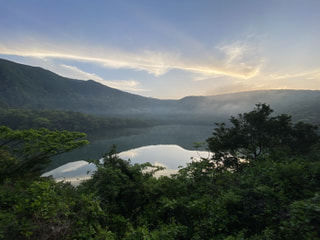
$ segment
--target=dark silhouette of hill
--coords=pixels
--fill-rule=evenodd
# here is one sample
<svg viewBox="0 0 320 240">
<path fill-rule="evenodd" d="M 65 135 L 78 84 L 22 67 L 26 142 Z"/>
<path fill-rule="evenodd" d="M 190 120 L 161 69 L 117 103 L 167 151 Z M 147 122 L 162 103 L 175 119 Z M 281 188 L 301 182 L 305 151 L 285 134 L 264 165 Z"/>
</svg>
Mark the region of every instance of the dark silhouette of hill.
<svg viewBox="0 0 320 240">
<path fill-rule="evenodd" d="M 85 81 L 66 78 L 39 67 L 33 67 L 12 62 L 0 59 L 0 82 L 1 86 L 0 95 L 0 107 L 11 108 L 46 109 L 52 109 L 69 110 L 89 113 L 106 114 L 112 115 L 115 114 L 125 114 L 143 111 L 144 108 L 150 107 L 150 105 L 154 106 L 162 102 L 157 99 L 148 98 L 132 94 L 108 87 L 92 80 Z"/>
<path fill-rule="evenodd" d="M 145 97 L 121 91 L 101 84 L 92 80 L 85 81 L 66 78 L 44 69 L 37 67 L 33 67 L 0 59 L 0 108 L 18 108 L 42 110 L 54 109 L 87 113 L 99 115 L 112 116 L 130 116 L 148 118 L 158 118 L 166 121 L 187 122 L 202 122 L 211 123 L 225 119 L 240 112 L 245 112 L 253 108 L 255 104 L 260 102 L 270 104 L 277 114 L 282 113 L 286 113 L 292 115 L 295 120 L 306 120 L 318 124 L 320 117 L 320 91 L 302 90 L 272 90 L 254 91 L 235 93 L 212 96 L 190 96 L 177 100 L 163 100 Z"/>
</svg>

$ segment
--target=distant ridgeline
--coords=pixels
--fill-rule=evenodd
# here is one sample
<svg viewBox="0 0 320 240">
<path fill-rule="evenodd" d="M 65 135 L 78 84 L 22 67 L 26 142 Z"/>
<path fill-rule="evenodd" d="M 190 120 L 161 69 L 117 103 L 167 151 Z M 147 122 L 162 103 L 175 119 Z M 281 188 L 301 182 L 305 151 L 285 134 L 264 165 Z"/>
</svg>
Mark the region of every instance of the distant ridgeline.
<svg viewBox="0 0 320 240">
<path fill-rule="evenodd" d="M 320 110 L 319 106 L 320 98 L 320 91 L 298 90 L 268 90 L 244 92 L 211 96 L 191 96 L 176 100 L 162 100 L 153 98 L 149 98 L 129 93 L 114 89 L 91 80 L 85 81 L 66 78 L 44 69 L 20 64 L 0 59 L 0 109 L 13 109 L 56 110 L 71 111 L 110 117 L 156 119 L 165 123 L 173 122 L 184 123 L 212 124 L 217 121 L 226 120 L 229 116 L 252 109 L 256 103 L 268 103 L 275 111 L 275 113 L 286 113 L 292 115 L 295 121 L 301 120 L 310 122 L 318 125 L 320 117 Z"/>
</svg>

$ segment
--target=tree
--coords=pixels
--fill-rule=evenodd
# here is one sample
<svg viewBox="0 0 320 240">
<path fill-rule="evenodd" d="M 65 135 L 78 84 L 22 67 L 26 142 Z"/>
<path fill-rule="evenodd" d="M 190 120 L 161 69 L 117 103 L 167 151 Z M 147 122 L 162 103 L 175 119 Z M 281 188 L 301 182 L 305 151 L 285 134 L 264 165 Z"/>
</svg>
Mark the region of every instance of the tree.
<svg viewBox="0 0 320 240">
<path fill-rule="evenodd" d="M 101 205 L 109 214 L 107 220 L 109 222 L 111 230 L 119 234 L 123 234 L 126 227 L 126 223 L 129 219 L 133 224 L 144 207 L 149 198 L 148 193 L 149 187 L 148 182 L 156 171 L 162 170 L 164 168 L 158 166 L 154 166 L 149 163 L 139 164 L 131 164 L 130 160 L 122 160 L 116 153 L 116 147 L 112 146 L 111 150 L 106 154 L 104 156 L 102 161 L 100 160 L 93 161 L 97 168 L 91 179 L 87 180 L 78 188 L 85 193 L 92 191 L 95 196 L 101 201 Z"/>
<path fill-rule="evenodd" d="M 21 178 L 29 176 L 30 177 L 40 176 L 40 175 L 50 161 L 50 158 L 54 156 L 74 149 L 87 144 L 89 141 L 82 139 L 87 135 L 83 133 L 64 131 L 53 131 L 43 128 L 37 130 L 33 129 L 27 130 L 13 130 L 5 126 L 0 126 L 0 183 L 6 178 L 11 177 Z"/>
<path fill-rule="evenodd" d="M 256 104 L 256 108 L 250 112 L 238 115 L 238 117 L 230 117 L 231 126 L 227 128 L 225 123 L 218 123 L 213 133 L 213 136 L 207 140 L 209 150 L 214 153 L 212 159 L 217 169 L 233 168 L 236 169 L 241 165 L 241 161 L 250 162 L 256 161 L 259 158 L 271 157 L 276 155 L 279 151 L 288 153 L 301 154 L 308 152 L 314 144 L 319 141 L 319 136 L 317 132 L 317 126 L 306 123 L 300 122 L 293 124 L 291 120 L 291 116 L 284 114 L 277 116 L 272 116 L 273 111 L 267 104 Z"/>
<path fill-rule="evenodd" d="M 108 240 L 115 239 L 112 234 L 103 223 L 104 223 L 105 214 L 101 208 L 98 201 L 90 194 L 82 194 L 76 191 L 76 189 L 69 184 L 61 182 L 56 183 L 53 179 L 47 178 L 40 178 L 34 181 L 26 181 L 25 179 L 17 181 L 6 181 L 0 185 L 0 239 L 12 240 L 43 239 L 104 239 Z"/>
</svg>

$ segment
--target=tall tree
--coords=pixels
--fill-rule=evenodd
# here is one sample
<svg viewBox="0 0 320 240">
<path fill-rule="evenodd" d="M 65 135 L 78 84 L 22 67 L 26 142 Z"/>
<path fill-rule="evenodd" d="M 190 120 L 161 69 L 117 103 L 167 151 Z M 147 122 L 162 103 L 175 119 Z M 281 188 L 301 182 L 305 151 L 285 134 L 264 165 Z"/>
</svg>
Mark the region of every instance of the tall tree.
<svg viewBox="0 0 320 240">
<path fill-rule="evenodd" d="M 0 126 L 0 181 L 1 181 L 8 177 L 16 177 L 39 176 L 50 161 L 50 158 L 54 156 L 74 149 L 87 144 L 88 140 L 82 139 L 87 135 L 83 133 L 64 131 L 53 131 L 43 128 L 37 130 L 33 129 L 27 130 L 13 130 L 5 126 Z"/>
<path fill-rule="evenodd" d="M 238 115 L 238 117 L 230 117 L 231 126 L 227 128 L 225 123 L 219 123 L 215 129 L 212 136 L 207 141 L 209 150 L 214 153 L 212 158 L 216 168 L 237 168 L 243 159 L 247 162 L 251 162 L 261 158 L 273 156 L 280 151 L 284 151 L 288 153 L 302 154 L 309 151 L 312 146 L 319 141 L 319 136 L 317 132 L 317 126 L 306 123 L 300 122 L 293 124 L 291 120 L 291 116 L 284 114 L 277 116 L 272 116 L 273 111 L 268 104 L 256 104 L 255 109 L 250 112 Z"/>
</svg>

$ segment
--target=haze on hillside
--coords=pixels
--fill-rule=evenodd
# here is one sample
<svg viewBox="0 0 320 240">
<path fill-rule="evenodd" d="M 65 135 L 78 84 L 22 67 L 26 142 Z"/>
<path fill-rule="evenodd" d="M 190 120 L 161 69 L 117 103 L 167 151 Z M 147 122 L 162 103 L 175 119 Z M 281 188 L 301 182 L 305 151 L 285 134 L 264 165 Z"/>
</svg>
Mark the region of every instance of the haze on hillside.
<svg viewBox="0 0 320 240">
<path fill-rule="evenodd" d="M 318 0 L 279 0 L 259 1 L 254 0 L 234 1 L 230 0 L 222 1 L 216 0 L 190 1 L 149 0 L 137 1 L 97 1 L 24 1 L 1 1 L 0 18 L 0 57 L 6 59 L 29 65 L 42 67 L 66 77 L 85 80 L 92 79 L 108 86 L 139 95 L 164 99 L 176 99 L 192 95 L 208 95 L 253 90 L 276 89 L 320 89 L 320 70 L 319 66 L 320 52 L 319 38 L 320 4 Z"/>
<path fill-rule="evenodd" d="M 177 100 L 162 100 L 154 98 L 149 98 L 111 88 L 97 82 L 90 80 L 88 81 L 78 80 L 62 77 L 45 69 L 34 67 L 0 59 L 0 104 L 0 108 L 43 110 L 52 109 L 66 111 L 73 111 L 92 114 L 100 116 L 111 116 L 161 120 L 167 123 L 184 123 L 211 124 L 215 121 L 224 120 L 231 116 L 251 109 L 255 103 L 266 103 L 271 104 L 276 112 L 281 113 L 285 112 L 292 115 L 295 120 L 309 121 L 318 124 L 318 120 L 320 115 L 319 103 L 320 99 L 320 90 L 270 90 L 250 91 L 212 96 L 190 96 Z"/>
</svg>

